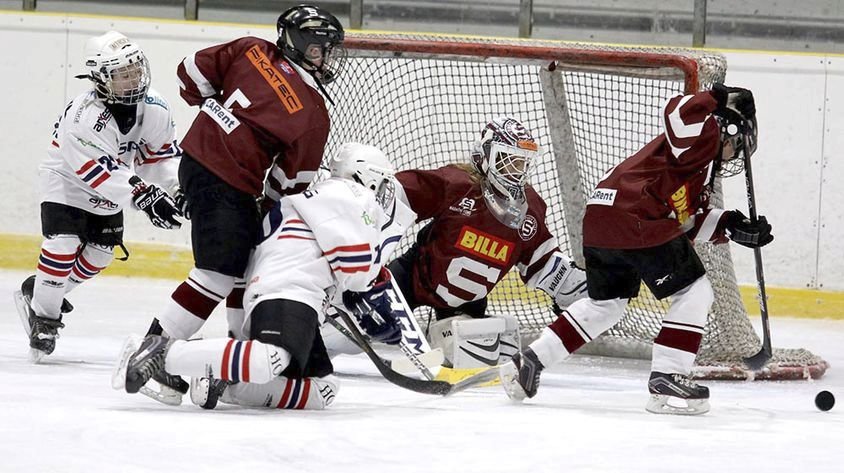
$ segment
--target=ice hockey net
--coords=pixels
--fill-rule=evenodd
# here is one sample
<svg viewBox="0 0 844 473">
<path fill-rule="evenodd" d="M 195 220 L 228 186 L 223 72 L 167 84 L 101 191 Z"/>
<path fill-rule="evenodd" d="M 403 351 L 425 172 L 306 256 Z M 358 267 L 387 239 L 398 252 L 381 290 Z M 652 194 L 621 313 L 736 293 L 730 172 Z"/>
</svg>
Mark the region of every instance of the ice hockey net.
<svg viewBox="0 0 844 473">
<path fill-rule="evenodd" d="M 327 154 L 331 155 L 342 142 L 355 141 L 376 145 L 390 155 L 398 169 L 433 168 L 450 163 L 467 162 L 470 145 L 489 118 L 507 114 L 518 118 L 533 132 L 543 151 L 531 182 L 548 204 L 548 224 L 563 249 L 580 258 L 580 224 L 587 195 L 607 169 L 629 156 L 661 132 L 660 111 L 670 96 L 704 89 L 725 78 L 726 60 L 721 54 L 671 48 L 645 48 L 538 41 L 502 40 L 419 35 L 347 34 L 346 47 L 349 53 L 346 70 L 328 90 L 335 104 L 331 108 L 332 128 Z M 716 293 L 695 371 L 696 377 L 717 378 L 793 379 L 822 376 L 827 363 L 804 349 L 775 349 L 773 358 L 762 372 L 749 372 L 740 360 L 759 351 L 760 343 L 740 299 L 728 246 L 699 245 L 699 250 Z M 642 295 L 631 303 L 622 321 L 605 335 L 584 347 L 589 353 L 648 358 L 665 310 L 665 304 L 655 300 L 643 285 Z M 524 338 L 532 338 L 553 319 L 548 298 L 542 293 L 525 288 L 514 271 L 490 295 L 490 313 L 517 314 Z M 405 250 L 416 236 L 411 234 L 402 245 Z M 428 312 L 418 311 L 416 315 L 426 322 Z"/>
</svg>

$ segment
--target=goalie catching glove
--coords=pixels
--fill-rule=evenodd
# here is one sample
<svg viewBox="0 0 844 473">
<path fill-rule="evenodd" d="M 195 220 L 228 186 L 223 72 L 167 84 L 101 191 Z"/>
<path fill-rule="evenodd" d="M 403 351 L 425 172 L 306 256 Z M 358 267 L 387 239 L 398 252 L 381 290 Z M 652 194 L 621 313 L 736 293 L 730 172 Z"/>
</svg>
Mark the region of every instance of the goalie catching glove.
<svg viewBox="0 0 844 473">
<path fill-rule="evenodd" d="M 400 324 L 393 312 L 392 303 L 386 291 L 390 286 L 390 273 L 383 268 L 373 283 L 372 288 L 366 292 L 357 292 L 347 291 L 342 295 L 343 303 L 358 321 L 361 327 L 373 340 L 388 344 L 398 344 L 402 337 Z"/>
<path fill-rule="evenodd" d="M 767 221 L 764 216 L 759 216 L 755 222 L 750 220 L 741 212 L 737 210 L 724 212 L 725 226 L 725 230 L 730 240 L 736 243 L 749 248 L 760 248 L 770 243 L 774 238 L 771 233 L 772 227 Z"/>
<path fill-rule="evenodd" d="M 155 185 L 146 183 L 137 176 L 132 176 L 129 180 L 129 184 L 133 186 L 132 193 L 132 201 L 137 208 L 147 214 L 152 224 L 157 227 L 165 229 L 177 229 L 181 227 L 181 223 L 174 217 L 180 213 L 173 199 L 164 191 Z"/>
</svg>

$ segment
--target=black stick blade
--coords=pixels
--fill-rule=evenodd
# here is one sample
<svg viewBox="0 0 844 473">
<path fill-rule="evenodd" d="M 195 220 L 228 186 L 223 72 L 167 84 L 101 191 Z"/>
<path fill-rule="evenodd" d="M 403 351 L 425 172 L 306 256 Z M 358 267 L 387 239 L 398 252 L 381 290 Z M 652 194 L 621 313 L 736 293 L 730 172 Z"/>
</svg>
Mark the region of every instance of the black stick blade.
<svg viewBox="0 0 844 473">
<path fill-rule="evenodd" d="M 772 356 L 771 350 L 764 346 L 759 352 L 752 356 L 744 359 L 744 363 L 753 371 L 758 371 L 762 369 L 768 362 Z"/>
</svg>

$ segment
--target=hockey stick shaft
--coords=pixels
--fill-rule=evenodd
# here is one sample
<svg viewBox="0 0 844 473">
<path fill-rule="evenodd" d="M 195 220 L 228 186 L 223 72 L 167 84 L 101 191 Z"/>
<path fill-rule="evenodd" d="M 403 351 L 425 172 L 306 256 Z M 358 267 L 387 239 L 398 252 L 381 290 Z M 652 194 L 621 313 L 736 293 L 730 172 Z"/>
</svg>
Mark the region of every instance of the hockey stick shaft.
<svg viewBox="0 0 844 473">
<path fill-rule="evenodd" d="M 761 248 L 757 247 L 754 251 L 758 298 L 762 323 L 763 337 L 761 350 L 756 354 L 745 359 L 745 363 L 753 370 L 758 370 L 762 368 L 772 356 L 771 340 L 765 283 Z M 750 146 L 747 138 L 743 140 L 744 147 L 745 177 L 749 216 L 752 222 L 757 222 L 758 216 L 754 188 L 750 155 Z"/>
<path fill-rule="evenodd" d="M 434 376 L 426 364 L 401 340 L 399 346 L 402 352 L 415 368 L 419 370 L 428 380 L 433 380 Z M 331 325 L 339 332 L 359 348 L 363 351 L 364 350 L 357 341 L 352 333 L 344 326 L 331 317 L 327 315 L 326 318 Z M 405 374 L 393 366 L 394 363 L 390 360 L 384 360 L 392 370 Z"/>
</svg>

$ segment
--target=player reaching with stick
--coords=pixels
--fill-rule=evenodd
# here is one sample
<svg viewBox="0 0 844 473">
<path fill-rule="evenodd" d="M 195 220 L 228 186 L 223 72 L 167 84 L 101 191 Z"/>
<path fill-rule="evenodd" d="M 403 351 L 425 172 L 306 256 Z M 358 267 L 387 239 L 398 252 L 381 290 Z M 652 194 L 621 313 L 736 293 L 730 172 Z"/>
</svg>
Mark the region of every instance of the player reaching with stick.
<svg viewBox="0 0 844 473">
<path fill-rule="evenodd" d="M 636 153 L 613 168 L 600 180 L 588 201 L 583 222 L 583 244 L 589 297 L 573 303 L 525 350 L 501 368 L 502 383 L 510 397 L 518 400 L 536 395 L 541 371 L 557 363 L 617 323 L 622 316 L 630 298 L 638 294 L 642 281 L 658 299 L 670 298 L 670 306 L 653 345 L 652 369 L 648 385 L 651 396 L 645 409 L 652 413 L 701 414 L 708 411 L 709 389 L 695 383 L 689 376 L 702 340 L 708 312 L 714 296 L 703 265 L 694 248 L 693 241 L 723 243 L 729 240 L 750 248 L 757 248 L 772 242 L 771 227 L 763 216 L 753 223 L 737 210 L 728 211 L 709 207 L 715 178 L 740 174 L 744 165 L 744 149 L 755 152 L 757 136 L 754 98 L 749 90 L 716 84 L 712 90 L 670 99 L 664 110 L 664 132 Z"/>
</svg>

